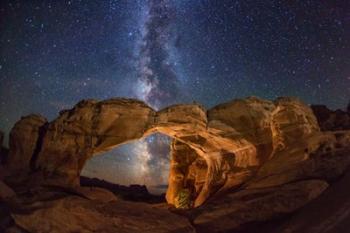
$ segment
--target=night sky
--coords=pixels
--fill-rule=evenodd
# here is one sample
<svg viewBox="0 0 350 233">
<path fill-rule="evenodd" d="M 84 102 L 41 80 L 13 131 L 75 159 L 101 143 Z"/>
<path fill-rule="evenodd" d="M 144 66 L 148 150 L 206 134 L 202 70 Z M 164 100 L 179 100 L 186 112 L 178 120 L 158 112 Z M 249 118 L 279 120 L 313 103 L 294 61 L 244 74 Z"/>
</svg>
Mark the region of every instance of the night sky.
<svg viewBox="0 0 350 233">
<path fill-rule="evenodd" d="M 264 98 L 273 99 L 279 96 L 295 96 L 310 104 L 325 104 L 332 108 L 344 108 L 350 99 L 350 1 L 302 0 L 298 1 L 232 0 L 127 0 L 15 1 L 1 0 L 0 13 L 0 129 L 7 133 L 20 117 L 32 113 L 40 113 L 52 121 L 60 110 L 71 107 L 77 102 L 85 98 L 104 99 L 114 97 L 131 97 L 143 100 L 157 110 L 174 103 L 198 102 L 209 108 L 221 102 L 253 95 Z M 98 177 L 125 184 L 132 183 L 165 184 L 169 163 L 169 138 L 158 134 L 137 142 L 125 145 L 102 156 L 92 159 L 86 166 L 83 174 Z"/>
</svg>

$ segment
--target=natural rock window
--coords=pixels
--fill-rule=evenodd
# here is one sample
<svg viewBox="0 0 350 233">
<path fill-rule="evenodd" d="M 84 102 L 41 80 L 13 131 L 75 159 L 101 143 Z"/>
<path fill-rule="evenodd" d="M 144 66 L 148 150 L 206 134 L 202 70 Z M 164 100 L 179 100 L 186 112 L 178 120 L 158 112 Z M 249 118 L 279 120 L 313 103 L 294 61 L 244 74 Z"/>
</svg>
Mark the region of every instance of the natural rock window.
<svg viewBox="0 0 350 233">
<path fill-rule="evenodd" d="M 142 139 L 133 141 L 119 146 L 110 151 L 99 154 L 88 160 L 84 166 L 80 175 L 84 177 L 93 178 L 97 178 L 114 184 L 118 184 L 127 186 L 137 184 L 146 186 L 148 191 L 153 194 L 160 194 L 165 193 L 168 185 L 168 181 L 170 162 L 170 146 L 172 139 L 166 135 L 160 134 L 154 134 Z"/>
</svg>

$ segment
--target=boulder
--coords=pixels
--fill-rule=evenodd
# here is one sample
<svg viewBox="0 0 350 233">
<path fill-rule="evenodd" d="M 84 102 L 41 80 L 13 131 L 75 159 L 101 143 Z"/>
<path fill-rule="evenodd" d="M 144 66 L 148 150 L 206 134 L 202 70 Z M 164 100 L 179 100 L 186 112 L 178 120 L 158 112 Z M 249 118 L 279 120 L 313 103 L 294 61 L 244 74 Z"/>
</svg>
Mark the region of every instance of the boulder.
<svg viewBox="0 0 350 233">
<path fill-rule="evenodd" d="M 22 205 L 11 215 L 17 225 L 29 232 L 47 233 L 52 232 L 62 233 L 67 232 L 96 232 L 141 233 L 170 233 L 174 232 L 181 233 L 193 233 L 194 229 L 186 218 L 174 214 L 163 208 L 158 208 L 154 206 L 147 204 L 119 201 L 113 201 L 107 203 L 95 200 L 90 200 L 76 196 L 66 196 L 58 198 L 52 197 L 26 205 Z"/>
<path fill-rule="evenodd" d="M 295 211 L 320 195 L 328 186 L 327 182 L 319 180 L 310 180 L 306 181 L 302 181 L 273 188 L 259 189 L 243 190 L 235 193 L 231 193 L 211 201 L 196 209 L 192 210 L 191 216 L 195 227 L 197 231 L 202 233 L 229 232 L 247 223 L 259 221 L 265 221 L 273 218 L 280 217 L 284 215 Z"/>
<path fill-rule="evenodd" d="M 279 152 L 270 160 L 263 165 L 253 179 L 244 185 L 248 188 L 263 188 L 276 186 L 295 181 L 306 179 L 324 179 L 330 181 L 334 180 L 344 173 L 350 164 L 350 131 L 341 131 L 339 132 L 334 132 L 320 133 L 313 135 L 305 140 L 303 143 L 294 144 L 294 146 L 288 149 Z"/>
<path fill-rule="evenodd" d="M 7 167 L 15 173 L 19 171 L 28 171 L 31 167 L 31 163 L 35 162 L 35 158 L 40 150 L 40 141 L 44 135 L 46 125 L 48 124 L 46 119 L 40 115 L 36 115 L 32 114 L 22 118 L 15 124 L 10 133 L 9 144 L 9 153 L 7 161 Z"/>
<path fill-rule="evenodd" d="M 317 121 L 312 111 L 309 107 L 298 100 L 293 98 L 283 97 L 285 98 L 278 98 L 275 102 L 276 108 L 272 114 L 271 124 L 273 141 L 273 145 L 274 153 L 292 146 L 296 143 L 304 141 L 302 140 L 310 135 L 311 135 L 320 131 Z M 271 158 L 272 157 L 277 155 L 272 154 Z"/>
<path fill-rule="evenodd" d="M 350 180 L 349 170 L 345 175 L 330 186 L 321 196 L 309 203 L 301 209 L 287 218 L 285 218 L 281 221 L 272 221 L 260 224 L 257 228 L 255 227 L 249 232 L 278 233 L 318 233 L 322 232 L 329 233 L 349 233 L 350 213 L 349 211 L 350 207 L 350 191 L 348 187 Z"/>
</svg>

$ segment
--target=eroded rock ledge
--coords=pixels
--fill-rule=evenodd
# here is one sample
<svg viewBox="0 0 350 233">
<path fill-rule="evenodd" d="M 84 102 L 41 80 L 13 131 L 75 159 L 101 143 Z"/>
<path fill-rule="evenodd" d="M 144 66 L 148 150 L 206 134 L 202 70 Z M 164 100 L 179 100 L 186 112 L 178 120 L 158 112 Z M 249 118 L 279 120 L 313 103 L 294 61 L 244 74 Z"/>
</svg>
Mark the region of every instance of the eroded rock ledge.
<svg viewBox="0 0 350 233">
<path fill-rule="evenodd" d="M 171 166 L 169 178 L 169 186 L 166 196 L 168 203 L 180 208 L 188 208 L 199 207 L 187 213 L 197 230 L 210 232 L 227 231 L 251 221 L 261 221 L 294 211 L 318 196 L 328 187 L 328 183 L 343 174 L 350 162 L 350 156 L 347 151 L 350 144 L 350 132 L 346 130 L 340 131 L 321 131 L 317 120 L 311 108 L 296 99 L 284 97 L 273 101 L 264 100 L 254 97 L 227 102 L 208 110 L 197 104 L 174 105 L 158 111 L 137 100 L 119 98 L 101 101 L 85 100 L 80 102 L 70 110 L 62 111 L 54 121 L 48 122 L 43 116 L 33 115 L 22 118 L 13 128 L 10 135 L 10 150 L 6 166 L 7 170 L 5 180 L 8 184 L 25 181 L 27 186 L 36 187 L 49 187 L 53 185 L 79 191 L 79 195 L 90 197 L 79 185 L 79 175 L 86 161 L 90 158 L 124 143 L 141 138 L 156 132 L 165 134 L 173 138 L 171 149 Z M 14 214 L 15 221 L 26 229 L 35 229 L 30 223 L 31 219 L 19 214 Z M 67 206 L 63 200 L 51 210 L 65 212 Z M 70 202 L 76 202 L 89 209 L 91 204 L 81 204 L 83 202 L 70 197 Z M 188 227 L 184 221 L 181 228 L 185 232 L 191 232 L 194 228 Z M 45 215 L 46 211 L 35 210 L 35 215 Z M 161 232 L 169 232 L 165 227 Z"/>
</svg>

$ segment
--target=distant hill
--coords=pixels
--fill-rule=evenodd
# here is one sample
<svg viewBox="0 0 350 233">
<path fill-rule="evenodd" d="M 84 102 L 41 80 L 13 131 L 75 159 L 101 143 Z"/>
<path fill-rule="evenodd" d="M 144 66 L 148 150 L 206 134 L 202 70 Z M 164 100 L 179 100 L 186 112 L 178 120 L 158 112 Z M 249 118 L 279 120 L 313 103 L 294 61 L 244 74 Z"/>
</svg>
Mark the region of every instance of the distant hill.
<svg viewBox="0 0 350 233">
<path fill-rule="evenodd" d="M 161 184 L 159 185 L 149 186 L 147 187 L 150 193 L 154 195 L 160 195 L 166 193 L 166 191 L 168 187 L 168 185 L 166 184 Z"/>
<path fill-rule="evenodd" d="M 117 196 L 125 200 L 138 202 L 155 203 L 160 203 L 165 202 L 165 194 L 157 195 L 150 194 L 145 185 L 136 185 L 138 184 L 127 186 L 116 184 L 103 180 L 101 180 L 97 178 L 91 178 L 83 176 L 80 177 L 80 182 L 81 186 L 90 187 L 97 187 L 106 189 L 112 192 Z M 163 188 L 163 185 L 162 187 L 159 188 Z"/>
</svg>

